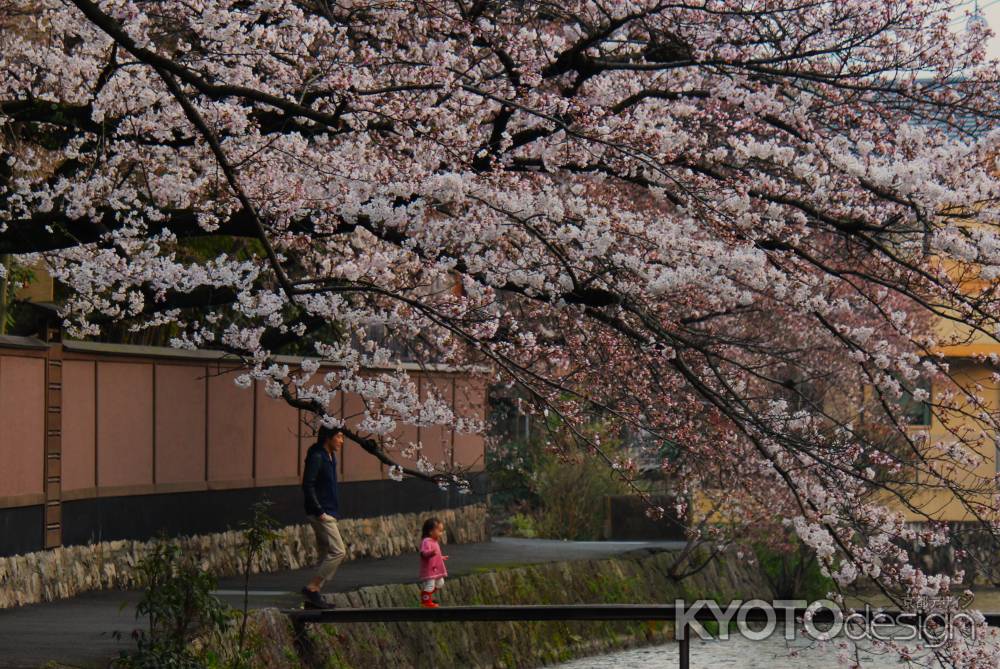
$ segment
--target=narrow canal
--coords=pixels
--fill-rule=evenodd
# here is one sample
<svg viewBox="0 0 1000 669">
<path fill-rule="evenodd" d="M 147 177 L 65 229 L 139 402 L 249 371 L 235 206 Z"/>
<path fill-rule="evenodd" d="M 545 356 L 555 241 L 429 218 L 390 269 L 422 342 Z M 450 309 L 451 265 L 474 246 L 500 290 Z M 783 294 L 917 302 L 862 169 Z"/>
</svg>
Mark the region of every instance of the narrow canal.
<svg viewBox="0 0 1000 669">
<path fill-rule="evenodd" d="M 696 669 L 721 668 L 746 669 L 838 669 L 853 665 L 853 660 L 846 664 L 838 659 L 838 654 L 845 651 L 836 643 L 821 647 L 786 641 L 779 636 L 761 641 L 752 641 L 735 634 L 727 640 L 693 641 L 691 645 L 691 666 Z M 556 669 L 677 669 L 679 665 L 678 644 L 668 644 L 612 653 L 604 656 L 585 658 L 558 665 Z M 858 657 L 864 669 L 898 669 L 901 665 L 895 656 L 880 656 L 862 652 Z"/>
<path fill-rule="evenodd" d="M 897 669 L 902 666 L 896 654 L 881 654 L 860 649 L 845 637 L 826 644 L 817 644 L 809 639 L 785 640 L 780 633 L 761 641 L 748 640 L 734 631 L 727 640 L 707 640 L 693 639 L 691 645 L 691 667 L 698 669 L 716 668 L 751 669 L 841 669 L 858 664 L 865 669 Z M 556 669 L 677 669 L 679 665 L 678 644 L 673 643 L 618 652 L 602 656 L 585 658 L 558 665 Z M 1000 589 L 978 590 L 972 607 L 985 612 L 1000 612 Z M 911 666 L 932 667 L 939 666 L 925 658 L 924 663 Z M 846 663 L 840 658 L 844 653 L 849 658 Z"/>
</svg>

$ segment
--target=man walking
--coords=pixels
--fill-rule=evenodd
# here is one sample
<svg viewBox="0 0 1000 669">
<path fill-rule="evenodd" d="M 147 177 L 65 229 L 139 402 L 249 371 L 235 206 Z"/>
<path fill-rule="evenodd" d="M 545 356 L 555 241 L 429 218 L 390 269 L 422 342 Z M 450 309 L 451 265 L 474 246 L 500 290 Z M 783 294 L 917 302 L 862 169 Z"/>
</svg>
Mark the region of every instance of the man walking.
<svg viewBox="0 0 1000 669">
<path fill-rule="evenodd" d="M 318 608 L 330 608 L 334 605 L 325 600 L 320 593 L 323 586 L 335 573 L 346 555 L 345 546 L 338 527 L 339 505 L 337 475 L 337 453 L 344 445 L 344 434 L 341 430 L 321 427 L 317 436 L 319 440 L 309 448 L 305 460 L 302 487 L 304 495 L 306 513 L 316 535 L 320 559 L 315 577 L 301 590 L 307 606 Z"/>
</svg>

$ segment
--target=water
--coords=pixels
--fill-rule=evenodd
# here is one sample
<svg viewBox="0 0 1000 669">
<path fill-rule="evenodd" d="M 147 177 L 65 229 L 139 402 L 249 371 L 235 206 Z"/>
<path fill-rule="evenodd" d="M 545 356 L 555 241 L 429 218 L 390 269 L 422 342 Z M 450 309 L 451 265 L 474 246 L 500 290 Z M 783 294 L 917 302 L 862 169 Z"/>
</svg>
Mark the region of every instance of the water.
<svg viewBox="0 0 1000 669">
<path fill-rule="evenodd" d="M 858 648 L 848 639 L 842 638 L 828 644 L 816 644 L 805 637 L 787 642 L 780 633 L 761 641 L 753 641 L 733 632 L 727 640 L 708 640 L 692 639 L 690 655 L 691 666 L 697 668 L 716 667 L 746 669 L 841 669 L 846 665 L 837 655 L 848 651 L 851 659 L 846 666 L 853 666 L 857 660 L 864 669 L 897 669 L 902 666 L 897 655 L 866 652 Z M 558 665 L 558 669 L 677 669 L 679 662 L 678 643 L 661 645 L 624 651 L 598 657 L 585 658 Z M 1000 612 L 1000 590 L 978 590 L 972 607 L 985 612 Z"/>
<path fill-rule="evenodd" d="M 775 669 L 843 669 L 845 664 L 836 657 L 842 649 L 833 644 L 821 646 L 806 647 L 805 643 L 787 642 L 779 636 L 761 641 L 752 641 L 734 634 L 728 640 L 692 641 L 690 658 L 692 667 L 698 668 Z M 676 669 L 679 665 L 678 644 L 674 643 L 619 652 L 599 657 L 585 658 L 558 665 L 558 669 Z M 895 656 L 873 655 L 862 652 L 859 656 L 861 666 L 867 669 L 897 669 L 901 666 Z"/>
</svg>

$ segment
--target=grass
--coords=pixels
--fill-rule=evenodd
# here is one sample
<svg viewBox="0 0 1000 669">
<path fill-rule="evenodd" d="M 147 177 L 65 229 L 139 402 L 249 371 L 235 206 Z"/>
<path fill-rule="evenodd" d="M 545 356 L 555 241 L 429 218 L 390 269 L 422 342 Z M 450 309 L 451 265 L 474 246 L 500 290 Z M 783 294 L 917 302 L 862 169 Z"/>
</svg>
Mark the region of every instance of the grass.
<svg viewBox="0 0 1000 669">
<path fill-rule="evenodd" d="M 482 565 L 471 570 L 470 574 L 481 574 L 521 568 L 536 565 L 539 563 L 524 562 L 526 563 L 503 563 Z"/>
</svg>

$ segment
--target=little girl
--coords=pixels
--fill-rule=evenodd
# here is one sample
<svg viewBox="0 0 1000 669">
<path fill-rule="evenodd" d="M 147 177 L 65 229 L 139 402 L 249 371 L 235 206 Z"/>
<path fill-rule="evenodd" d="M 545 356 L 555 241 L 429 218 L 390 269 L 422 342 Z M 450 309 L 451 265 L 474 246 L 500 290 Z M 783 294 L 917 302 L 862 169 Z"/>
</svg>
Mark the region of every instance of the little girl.
<svg viewBox="0 0 1000 669">
<path fill-rule="evenodd" d="M 444 577 L 448 576 L 444 563 L 449 557 L 442 555 L 439 540 L 444 532 L 444 524 L 437 518 L 431 517 L 424 522 L 422 530 L 422 540 L 420 548 L 420 567 L 419 578 L 421 582 L 421 607 L 434 608 L 439 606 L 433 599 L 433 594 L 444 585 Z"/>
</svg>

